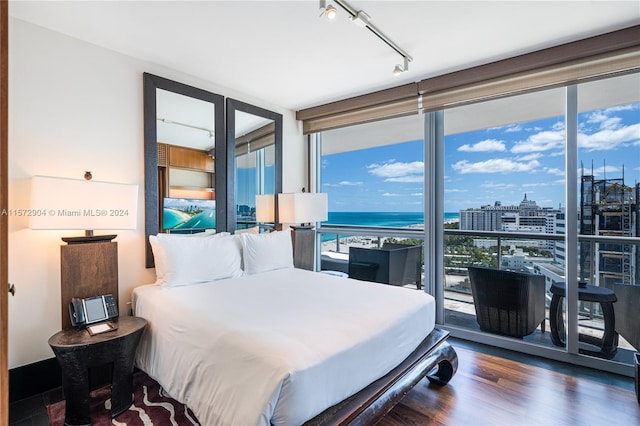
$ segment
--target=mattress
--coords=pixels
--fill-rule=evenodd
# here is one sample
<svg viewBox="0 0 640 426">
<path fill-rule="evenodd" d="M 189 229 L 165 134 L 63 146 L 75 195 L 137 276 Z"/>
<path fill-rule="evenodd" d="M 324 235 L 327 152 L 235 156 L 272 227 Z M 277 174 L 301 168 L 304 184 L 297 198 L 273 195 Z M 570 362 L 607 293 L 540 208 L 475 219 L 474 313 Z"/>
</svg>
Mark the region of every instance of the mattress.
<svg viewBox="0 0 640 426">
<path fill-rule="evenodd" d="M 203 425 L 298 425 L 355 393 L 385 374 L 407 357 L 434 328 L 436 304 L 431 296 L 421 291 L 355 280 L 291 268 L 180 287 L 141 286 L 134 289 L 134 313 L 149 322 L 136 354 L 136 365 L 159 382 L 171 396 L 190 407 Z"/>
</svg>

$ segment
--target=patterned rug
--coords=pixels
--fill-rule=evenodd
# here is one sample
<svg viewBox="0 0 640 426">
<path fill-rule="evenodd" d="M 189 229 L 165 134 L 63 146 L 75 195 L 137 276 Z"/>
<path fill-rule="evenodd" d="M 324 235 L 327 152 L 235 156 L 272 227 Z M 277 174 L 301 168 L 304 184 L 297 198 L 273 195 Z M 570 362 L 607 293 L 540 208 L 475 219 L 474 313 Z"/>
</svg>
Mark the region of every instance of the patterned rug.
<svg viewBox="0 0 640 426">
<path fill-rule="evenodd" d="M 111 396 L 110 385 L 96 390 L 91 393 L 91 423 L 95 426 L 145 426 L 149 425 L 166 426 L 200 425 L 192 411 L 166 394 L 160 385 L 144 373 L 139 371 L 135 373 L 133 378 L 134 392 L 134 402 L 129 409 L 112 420 L 110 416 Z M 64 426 L 65 400 L 46 406 L 51 426 Z"/>
</svg>

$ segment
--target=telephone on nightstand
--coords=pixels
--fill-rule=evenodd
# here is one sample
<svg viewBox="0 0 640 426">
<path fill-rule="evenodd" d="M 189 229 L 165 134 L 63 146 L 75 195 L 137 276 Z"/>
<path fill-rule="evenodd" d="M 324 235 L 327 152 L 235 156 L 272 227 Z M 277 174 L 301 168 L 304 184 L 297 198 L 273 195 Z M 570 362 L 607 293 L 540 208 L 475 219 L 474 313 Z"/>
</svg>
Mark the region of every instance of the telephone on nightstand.
<svg viewBox="0 0 640 426">
<path fill-rule="evenodd" d="M 82 326 L 112 319 L 118 317 L 118 310 L 116 305 L 114 296 L 110 294 L 87 298 L 72 298 L 69 308 L 71 322 L 72 326 Z"/>
</svg>

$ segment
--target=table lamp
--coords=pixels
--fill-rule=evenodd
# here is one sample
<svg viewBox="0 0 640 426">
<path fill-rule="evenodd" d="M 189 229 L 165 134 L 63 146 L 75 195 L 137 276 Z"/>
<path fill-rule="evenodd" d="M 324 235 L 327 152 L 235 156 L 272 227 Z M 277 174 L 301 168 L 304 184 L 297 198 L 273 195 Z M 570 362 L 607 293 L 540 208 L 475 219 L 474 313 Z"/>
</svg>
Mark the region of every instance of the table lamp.
<svg viewBox="0 0 640 426">
<path fill-rule="evenodd" d="M 308 228 L 313 228 L 312 223 L 324 221 L 328 220 L 328 202 L 326 193 L 312 193 L 302 192 L 300 193 L 284 193 L 278 194 L 278 222 L 288 224 L 301 224 L 298 226 L 294 226 L 293 229 Z"/>
<path fill-rule="evenodd" d="M 94 235 L 93 230 L 136 229 L 137 215 L 138 185 L 90 181 L 91 173 L 87 172 L 84 180 L 39 176 L 34 176 L 31 181 L 31 212 L 29 228 L 36 230 L 83 230 L 85 235 L 61 238 L 68 244 L 61 246 L 61 290 L 62 330 L 71 328 L 68 305 L 73 297 L 85 298 L 112 293 L 118 302 L 118 272 L 117 243 L 112 241 L 117 235 Z"/>
<path fill-rule="evenodd" d="M 323 193 L 310 193 L 302 192 L 300 193 L 284 193 L 278 194 L 278 222 L 282 224 L 293 224 L 292 229 L 292 236 L 294 255 L 294 266 L 303 269 L 314 270 L 315 260 L 315 231 L 313 223 L 328 220 L 328 205 L 327 194 Z"/>
<path fill-rule="evenodd" d="M 271 223 L 271 224 L 275 222 L 275 194 L 261 194 L 256 196 L 256 222 L 263 223 Z"/>
</svg>

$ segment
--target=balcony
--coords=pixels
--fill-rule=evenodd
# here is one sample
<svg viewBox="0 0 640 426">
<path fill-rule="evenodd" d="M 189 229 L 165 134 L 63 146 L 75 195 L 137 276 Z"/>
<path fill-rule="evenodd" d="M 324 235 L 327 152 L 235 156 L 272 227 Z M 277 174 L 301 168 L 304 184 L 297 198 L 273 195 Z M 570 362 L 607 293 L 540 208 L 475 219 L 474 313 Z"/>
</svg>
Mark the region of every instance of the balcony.
<svg viewBox="0 0 640 426">
<path fill-rule="evenodd" d="M 478 324 L 467 269 L 471 265 L 518 270 L 545 276 L 545 334 L 539 327 L 531 334 L 522 338 L 524 342 L 562 350 L 552 342 L 549 310 L 553 295 L 549 289 L 554 282 L 564 282 L 564 258 L 563 254 L 564 240 L 562 235 L 505 233 L 450 230 L 445 230 L 444 245 L 444 325 L 473 332 L 481 332 Z M 423 243 L 422 230 L 394 229 L 345 227 L 337 233 L 321 232 L 321 251 L 325 260 L 329 259 L 345 266 L 343 272 L 347 273 L 349 247 L 379 248 L 386 242 L 418 244 Z M 580 279 L 596 286 L 605 287 L 615 291 L 619 300 L 613 304 L 617 320 L 616 329 L 624 327 L 619 316 L 632 303 L 623 297 L 635 297 L 636 292 L 631 293 L 618 291 L 620 285 L 635 287 L 639 283 L 635 281 L 622 283 L 619 273 L 613 282 L 611 272 L 599 270 L 594 259 L 582 259 L 579 265 L 582 269 L 578 273 Z M 602 309 L 599 303 L 580 301 L 578 308 L 578 333 L 584 336 L 603 338 L 605 326 Z M 609 249 L 613 246 L 626 247 L 624 252 L 634 256 L 640 256 L 637 240 L 631 240 L 635 244 L 612 244 L 611 237 L 580 237 L 583 253 L 603 254 L 602 246 Z M 621 333 L 617 338 L 617 351 L 612 361 L 627 364 L 633 364 L 633 354 L 636 350 Z M 406 284 L 404 288 L 417 290 L 416 284 Z M 631 326 L 631 334 L 638 335 L 637 326 Z M 566 308 L 562 308 L 563 316 L 566 322 Z M 334 269 L 325 261 L 325 269 Z"/>
</svg>

